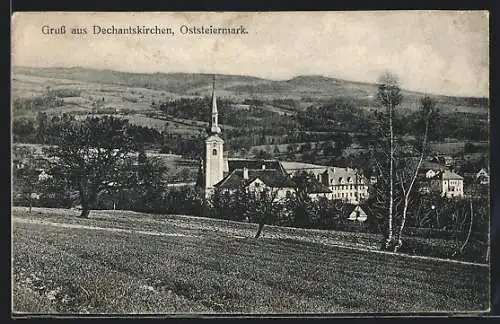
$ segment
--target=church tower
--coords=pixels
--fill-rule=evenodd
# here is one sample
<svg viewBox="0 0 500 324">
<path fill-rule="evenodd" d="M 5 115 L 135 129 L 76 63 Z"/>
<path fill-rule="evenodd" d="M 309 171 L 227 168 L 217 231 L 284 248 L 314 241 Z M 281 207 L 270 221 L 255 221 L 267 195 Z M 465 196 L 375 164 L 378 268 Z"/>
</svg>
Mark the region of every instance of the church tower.
<svg viewBox="0 0 500 324">
<path fill-rule="evenodd" d="M 223 144 L 224 142 L 220 136 L 221 130 L 218 124 L 218 115 L 215 91 L 215 76 L 214 74 L 213 81 L 211 117 L 208 132 L 208 136 L 205 141 L 204 181 L 205 191 L 206 198 L 214 188 L 212 187 L 223 179 L 224 164 L 223 149 Z"/>
</svg>

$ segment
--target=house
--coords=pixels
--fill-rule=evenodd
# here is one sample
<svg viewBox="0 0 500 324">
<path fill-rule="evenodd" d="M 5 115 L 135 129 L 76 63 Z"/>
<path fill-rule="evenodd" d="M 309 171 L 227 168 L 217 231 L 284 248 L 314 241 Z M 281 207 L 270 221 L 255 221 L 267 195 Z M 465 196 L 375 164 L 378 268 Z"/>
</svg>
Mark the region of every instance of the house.
<svg viewBox="0 0 500 324">
<path fill-rule="evenodd" d="M 431 169 L 430 169 L 426 171 L 425 174 L 425 178 L 429 179 L 434 177 L 436 175 L 436 171 Z"/>
<path fill-rule="evenodd" d="M 347 215 L 347 219 L 350 221 L 365 222 L 367 219 L 367 214 L 360 205 L 349 204 L 345 213 Z"/>
<path fill-rule="evenodd" d="M 358 170 L 351 168 L 343 168 L 319 165 L 297 162 L 284 162 L 280 162 L 285 172 L 291 176 L 296 175 L 301 172 L 306 172 L 313 175 L 317 180 L 320 183 L 329 189 L 332 194 L 327 196 L 331 199 L 339 199 L 349 203 L 358 204 L 368 198 L 368 181 Z"/>
<path fill-rule="evenodd" d="M 49 174 L 46 173 L 45 170 L 41 170 L 40 174 L 38 176 L 38 181 L 43 181 L 47 180 L 51 178 L 53 178 L 53 176 Z"/>
<path fill-rule="evenodd" d="M 433 177 L 429 179 L 430 190 L 436 192 L 440 192 L 441 196 L 449 198 L 460 197 L 464 197 L 464 178 L 461 176 L 449 170 L 440 171 Z"/>
<path fill-rule="evenodd" d="M 465 180 L 467 184 L 472 184 L 489 185 L 489 174 L 486 168 L 482 168 L 478 171 L 472 172 L 465 172 L 464 175 Z"/>
<path fill-rule="evenodd" d="M 436 162 L 446 166 L 447 167 L 452 166 L 454 162 L 453 156 L 440 154 L 439 155 L 435 156 L 433 160 Z"/>
<path fill-rule="evenodd" d="M 486 168 L 482 168 L 476 172 L 472 172 L 464 173 L 464 190 L 465 196 L 469 197 L 474 196 L 478 196 L 489 197 L 489 182 L 490 184 L 489 174 Z"/>
<path fill-rule="evenodd" d="M 368 179 L 361 174 L 358 170 L 351 168 L 345 168 L 331 167 L 329 170 L 329 186 L 333 193 L 333 199 L 339 199 L 352 204 L 359 204 L 368 198 Z"/>
<path fill-rule="evenodd" d="M 261 192 L 265 190 L 276 194 L 275 200 L 281 200 L 294 193 L 295 185 L 291 179 L 285 175 L 280 170 L 272 169 L 251 169 L 244 167 L 241 169 L 235 169 L 226 177 L 218 183 L 214 185 L 214 187 L 226 192 L 233 193 L 242 188 L 243 188 L 251 192 Z"/>
<path fill-rule="evenodd" d="M 490 181 L 489 175 L 488 171 L 484 168 L 482 168 L 476 173 L 476 177 L 477 183 L 478 183 L 482 185 L 488 185 Z"/>
</svg>

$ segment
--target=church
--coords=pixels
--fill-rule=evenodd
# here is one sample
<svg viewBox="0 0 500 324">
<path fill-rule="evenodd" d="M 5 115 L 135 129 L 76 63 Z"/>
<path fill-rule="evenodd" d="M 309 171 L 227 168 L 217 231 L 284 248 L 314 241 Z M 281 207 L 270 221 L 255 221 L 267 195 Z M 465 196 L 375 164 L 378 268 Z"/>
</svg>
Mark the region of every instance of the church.
<svg viewBox="0 0 500 324">
<path fill-rule="evenodd" d="M 296 185 L 291 178 L 301 172 L 306 172 L 314 176 L 314 181 L 308 189 L 309 196 L 313 199 L 324 197 L 330 199 L 340 199 L 353 204 L 358 204 L 368 196 L 368 181 L 354 169 L 333 167 L 296 162 L 284 162 L 274 159 L 254 159 L 228 158 L 224 153 L 224 141 L 221 137 L 221 129 L 218 122 L 218 116 L 217 101 L 215 91 L 215 78 L 214 76 L 211 103 L 211 118 L 209 124 L 207 137 L 204 142 L 204 160 L 200 166 L 197 186 L 202 188 L 206 199 L 208 199 L 216 188 L 230 193 L 242 188 L 253 191 L 261 191 L 266 190 L 274 192 L 277 200 L 283 199 L 294 193 Z"/>
</svg>

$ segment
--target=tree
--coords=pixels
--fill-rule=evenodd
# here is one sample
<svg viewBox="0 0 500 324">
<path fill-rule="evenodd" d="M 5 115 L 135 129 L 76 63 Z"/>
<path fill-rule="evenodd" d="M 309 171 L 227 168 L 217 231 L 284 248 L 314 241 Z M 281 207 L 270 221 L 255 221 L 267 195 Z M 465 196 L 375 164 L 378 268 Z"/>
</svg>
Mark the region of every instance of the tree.
<svg viewBox="0 0 500 324">
<path fill-rule="evenodd" d="M 430 97 L 426 96 L 420 100 L 420 119 L 417 123 L 417 130 L 421 128 L 417 138 L 420 137 L 421 141 L 419 141 L 412 151 L 418 152 L 418 157 L 416 158 L 410 157 L 398 159 L 399 164 L 396 171 L 396 180 L 400 186 L 401 192 L 403 196 L 403 207 L 401 220 L 398 232 L 396 234 L 396 243 L 394 247 L 394 252 L 397 252 L 402 245 L 402 236 L 407 216 L 409 203 L 412 196 L 415 183 L 420 168 L 427 152 L 428 137 L 430 121 L 437 119 L 437 112 L 433 101 Z M 418 127 L 419 125 L 424 127 Z"/>
<path fill-rule="evenodd" d="M 338 156 L 342 155 L 343 151 L 352 144 L 352 140 L 350 136 L 346 133 L 340 133 L 342 134 L 338 134 L 335 138 L 335 147 L 333 151 L 333 154 Z"/>
<path fill-rule="evenodd" d="M 123 182 L 120 171 L 125 157 L 135 148 L 132 139 L 127 133 L 128 121 L 112 117 L 106 116 L 101 118 L 95 117 L 90 117 L 80 122 L 70 120 L 62 121 L 55 126 L 59 135 L 57 146 L 46 149 L 47 156 L 56 158 L 59 166 L 63 169 L 73 185 L 78 189 L 82 209 L 81 218 L 88 218 L 91 210 L 94 206 L 99 193 L 111 186 L 118 185 Z"/>
<path fill-rule="evenodd" d="M 264 227 L 266 223 L 274 224 L 276 215 L 280 213 L 281 209 L 281 205 L 275 201 L 279 190 L 275 190 L 271 189 L 265 189 L 259 192 L 250 192 L 250 206 L 254 208 L 252 208 L 252 214 L 254 219 L 259 224 L 258 229 L 255 238 L 259 238 Z"/>
<path fill-rule="evenodd" d="M 315 212 L 315 205 L 309 195 L 311 189 L 317 182 L 316 178 L 312 175 L 304 171 L 293 176 L 292 180 L 295 184 L 295 189 L 294 187 L 295 194 L 287 199 L 287 209 L 292 212 L 295 226 L 305 228 L 310 228 Z"/>
<path fill-rule="evenodd" d="M 34 142 L 35 138 L 35 128 L 34 124 L 32 120 L 23 118 L 14 119 L 12 123 L 12 127 L 13 141 L 16 142 Z"/>
<path fill-rule="evenodd" d="M 135 202 L 133 208 L 138 211 L 149 212 L 164 212 L 163 195 L 166 190 L 165 181 L 165 176 L 167 171 L 167 167 L 162 162 L 159 158 L 151 157 L 147 156 L 143 149 L 140 149 L 137 160 L 137 165 L 131 165 L 126 168 L 121 169 L 123 176 L 121 176 L 122 182 L 118 189 L 128 188 L 131 191 L 136 193 L 137 200 Z M 115 189 L 116 185 L 109 189 Z M 129 174 L 131 170 L 133 174 Z"/>
<path fill-rule="evenodd" d="M 385 242 L 385 248 L 388 249 L 393 239 L 393 230 L 392 226 L 393 221 L 394 187 L 394 138 L 393 119 L 394 109 L 402 102 L 402 96 L 398 78 L 389 72 L 386 72 L 379 77 L 377 84 L 378 84 L 377 99 L 382 106 L 386 108 L 388 121 L 389 135 L 388 133 L 389 141 L 389 175 L 388 173 L 389 181 L 389 193 L 388 216 L 388 225 L 387 236 Z"/>
<path fill-rule="evenodd" d="M 27 201 L 29 208 L 29 212 L 31 212 L 33 204 L 33 195 L 36 193 L 39 181 L 38 182 L 38 177 L 39 173 L 34 169 L 32 165 L 21 169 L 15 169 L 13 173 L 14 185 L 17 190 L 21 192 L 23 196 L 25 201 Z"/>
</svg>

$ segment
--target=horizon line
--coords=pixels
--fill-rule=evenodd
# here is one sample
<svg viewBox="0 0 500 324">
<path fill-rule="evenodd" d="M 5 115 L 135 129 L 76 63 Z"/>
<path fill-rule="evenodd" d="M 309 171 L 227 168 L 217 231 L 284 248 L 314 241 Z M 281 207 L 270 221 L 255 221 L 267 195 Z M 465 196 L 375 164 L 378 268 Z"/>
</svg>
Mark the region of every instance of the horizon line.
<svg viewBox="0 0 500 324">
<path fill-rule="evenodd" d="M 11 65 L 11 73 L 13 73 L 13 68 L 45 69 L 85 69 L 99 71 L 107 71 L 134 74 L 144 74 L 148 75 L 159 74 L 188 74 L 211 75 L 235 76 L 244 77 L 249 77 L 262 80 L 284 82 L 289 81 L 301 77 L 320 77 L 334 80 L 338 80 L 353 83 L 376 86 L 376 82 L 361 81 L 341 78 L 319 74 L 296 74 L 291 77 L 282 79 L 276 78 L 267 78 L 245 74 L 231 74 L 215 72 L 164 72 L 160 71 L 152 72 L 142 72 L 114 69 L 89 67 L 83 66 L 52 66 L 38 67 L 22 65 Z M 408 92 L 419 94 L 446 97 L 464 98 L 485 99 L 489 100 L 489 96 L 471 95 L 455 95 L 431 92 L 424 92 L 416 90 L 413 90 L 401 87 L 401 90 Z"/>
</svg>

